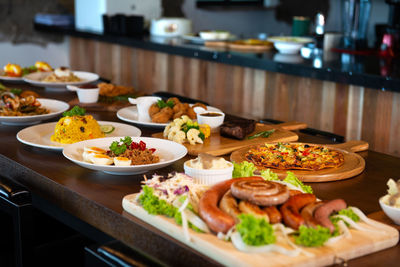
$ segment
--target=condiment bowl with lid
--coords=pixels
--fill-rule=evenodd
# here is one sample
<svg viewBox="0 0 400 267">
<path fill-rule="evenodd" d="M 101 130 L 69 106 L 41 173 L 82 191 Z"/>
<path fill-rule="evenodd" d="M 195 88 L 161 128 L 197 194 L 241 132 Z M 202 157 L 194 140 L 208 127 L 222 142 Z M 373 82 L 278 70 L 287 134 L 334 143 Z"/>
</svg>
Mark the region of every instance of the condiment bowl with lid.
<svg viewBox="0 0 400 267">
<path fill-rule="evenodd" d="M 215 157 L 210 155 L 204 154 L 200 154 L 198 158 L 186 161 L 184 164 L 184 169 L 185 173 L 193 178 L 195 182 L 199 184 L 212 185 L 219 182 L 231 179 L 233 170 L 233 164 L 221 157 Z"/>
<path fill-rule="evenodd" d="M 224 122 L 225 114 L 222 112 L 215 111 L 209 112 L 211 111 L 204 111 L 206 112 L 198 113 L 197 114 L 197 120 L 199 124 L 207 124 L 210 126 L 211 130 L 211 132 L 217 132 L 219 128 L 223 123 Z"/>
</svg>

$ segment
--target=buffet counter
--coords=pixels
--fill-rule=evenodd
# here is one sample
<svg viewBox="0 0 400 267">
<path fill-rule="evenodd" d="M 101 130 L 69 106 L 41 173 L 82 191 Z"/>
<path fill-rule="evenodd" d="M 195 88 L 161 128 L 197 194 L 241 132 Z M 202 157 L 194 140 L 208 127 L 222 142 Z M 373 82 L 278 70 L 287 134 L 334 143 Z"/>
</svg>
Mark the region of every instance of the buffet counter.
<svg viewBox="0 0 400 267">
<path fill-rule="evenodd" d="M 400 121 L 399 105 L 400 101 L 400 77 L 398 60 L 387 60 L 374 56 L 360 56 L 331 52 L 319 58 L 305 59 L 298 55 L 289 59 L 272 50 L 264 53 L 248 53 L 212 48 L 185 42 L 181 39 L 157 39 L 147 36 L 134 38 L 109 35 L 102 35 L 50 27 L 36 26 L 37 30 L 70 36 L 70 68 L 77 70 L 83 70 L 93 72 L 117 84 L 132 85 L 139 90 L 150 94 L 157 91 L 166 91 L 205 101 L 229 113 L 256 119 L 271 118 L 282 121 L 299 121 L 307 123 L 310 127 L 343 136 L 348 140 L 363 140 L 368 142 L 373 150 L 393 155 L 400 156 L 400 143 L 396 140 Z"/>
<path fill-rule="evenodd" d="M 104 242 L 110 239 L 117 239 L 133 249 L 139 251 L 164 264 L 174 266 L 180 265 L 205 266 L 220 265 L 211 259 L 162 232 L 154 226 L 147 223 L 131 215 L 123 210 L 121 202 L 124 196 L 139 191 L 143 175 L 132 175 L 124 176 L 107 174 L 99 171 L 90 170 L 77 165 L 65 158 L 62 153 L 22 144 L 16 138 L 16 133 L 25 127 L 13 126 L 1 125 L 0 130 L 0 167 L 2 174 L 24 185 L 32 194 L 32 201 L 34 206 L 93 239 L 98 242 Z M 353 178 L 337 182 L 315 183 L 311 185 L 318 198 L 325 199 L 343 198 L 349 205 L 357 206 L 367 214 L 380 211 L 378 200 L 380 196 L 386 194 L 386 180 L 398 177 L 398 167 L 400 163 L 400 159 L 370 150 L 359 153 L 366 160 L 366 168 L 364 172 Z M 400 245 L 349 261 L 349 266 L 396 265 L 400 260 Z M 39 93 L 43 97 L 68 101 L 74 98 L 75 94 L 67 91 L 53 92 L 37 88 L 31 88 Z M 165 174 L 175 171 L 183 171 L 183 162 L 193 157 L 187 156 L 173 164 L 157 171 L 156 173 Z M 90 112 L 97 120 L 118 121 L 115 112 Z M 329 143 L 329 139 L 303 134 L 298 132 L 301 142 Z M 149 136 L 158 130 L 141 126 L 142 136 Z M 154 172 L 150 171 L 144 174 L 150 177 Z"/>
</svg>

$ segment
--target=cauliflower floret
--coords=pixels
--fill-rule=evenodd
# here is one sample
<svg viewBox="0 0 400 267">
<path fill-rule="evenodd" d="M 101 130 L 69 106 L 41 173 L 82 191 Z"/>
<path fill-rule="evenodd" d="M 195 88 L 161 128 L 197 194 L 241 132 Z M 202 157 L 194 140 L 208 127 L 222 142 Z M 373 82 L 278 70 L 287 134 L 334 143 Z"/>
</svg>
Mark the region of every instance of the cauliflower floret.
<svg viewBox="0 0 400 267">
<path fill-rule="evenodd" d="M 163 137 L 165 137 L 163 138 L 168 137 L 169 131 L 170 133 L 171 128 L 175 126 L 175 124 L 176 123 L 172 122 L 168 124 L 165 128 L 163 132 Z"/>
<path fill-rule="evenodd" d="M 183 115 L 181 118 L 185 124 L 186 123 L 189 121 L 191 121 L 191 120 L 187 115 Z"/>
<path fill-rule="evenodd" d="M 203 140 L 199 137 L 200 131 L 196 129 L 192 128 L 187 133 L 187 138 L 189 142 L 191 145 L 195 145 L 197 143 L 203 143 Z"/>
<path fill-rule="evenodd" d="M 179 127 L 179 128 L 185 123 L 182 118 L 177 118 L 173 120 L 174 125 Z"/>
<path fill-rule="evenodd" d="M 180 128 L 176 126 L 174 126 L 170 128 L 167 138 L 170 140 L 173 140 L 174 136 L 180 131 Z"/>
<path fill-rule="evenodd" d="M 185 140 L 186 136 L 185 132 L 181 131 L 178 131 L 174 136 L 172 140 L 172 141 L 182 144 Z"/>
</svg>

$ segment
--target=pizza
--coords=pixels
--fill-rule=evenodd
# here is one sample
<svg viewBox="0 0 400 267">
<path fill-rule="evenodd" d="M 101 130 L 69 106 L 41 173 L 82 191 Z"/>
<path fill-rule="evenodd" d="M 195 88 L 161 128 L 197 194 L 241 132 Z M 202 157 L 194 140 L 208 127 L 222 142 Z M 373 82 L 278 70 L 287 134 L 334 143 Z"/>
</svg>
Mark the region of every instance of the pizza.
<svg viewBox="0 0 400 267">
<path fill-rule="evenodd" d="M 246 152 L 245 157 L 248 161 L 253 163 L 256 167 L 263 168 L 272 168 L 284 170 L 298 169 L 301 170 L 319 170 L 327 168 L 333 168 L 341 166 L 344 162 L 344 155 L 339 151 L 330 149 L 326 147 L 317 145 L 281 143 L 260 145 L 250 149 Z"/>
</svg>

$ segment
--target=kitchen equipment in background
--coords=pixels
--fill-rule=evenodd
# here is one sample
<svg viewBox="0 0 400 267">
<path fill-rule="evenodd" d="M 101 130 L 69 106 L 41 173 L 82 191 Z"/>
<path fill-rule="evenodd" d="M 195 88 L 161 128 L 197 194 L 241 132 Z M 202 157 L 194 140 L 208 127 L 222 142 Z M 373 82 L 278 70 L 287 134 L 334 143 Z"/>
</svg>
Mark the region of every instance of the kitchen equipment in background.
<svg viewBox="0 0 400 267">
<path fill-rule="evenodd" d="M 388 23 L 386 24 L 379 24 L 375 25 L 376 35 L 376 46 L 380 51 L 380 55 L 386 57 L 390 56 L 393 57 L 400 53 L 400 43 L 399 45 L 400 39 L 400 0 L 386 0 L 386 2 L 389 6 Z"/>
<path fill-rule="evenodd" d="M 103 15 L 103 28 L 105 34 L 112 34 L 128 36 L 134 36 L 143 33 L 144 29 L 144 20 L 143 16 L 130 15 L 130 16 L 119 14 L 113 16 Z"/>
<path fill-rule="evenodd" d="M 292 30 L 292 36 L 308 36 L 310 32 L 309 33 L 310 23 L 310 19 L 309 17 L 299 16 L 295 16 L 293 17 Z"/>
<path fill-rule="evenodd" d="M 162 11 L 161 0 L 120 0 L 116 1 L 110 0 L 75 0 L 75 26 L 77 30 L 94 32 L 99 33 L 104 33 L 103 15 L 112 16 L 118 14 L 129 16 L 132 15 L 143 16 L 145 21 L 144 23 L 148 22 L 153 19 L 161 17 Z"/>
<path fill-rule="evenodd" d="M 324 38 L 325 28 L 325 16 L 321 13 L 317 13 L 316 17 L 315 18 L 315 35 L 316 47 L 322 49 L 323 47 Z"/>
<path fill-rule="evenodd" d="M 329 51 L 333 48 L 336 48 L 340 46 L 343 35 L 342 33 L 338 32 L 327 32 L 324 34 L 323 43 L 323 50 L 328 51 Z"/>
<path fill-rule="evenodd" d="M 343 37 L 343 43 L 345 48 L 356 49 L 360 49 L 367 48 L 368 45 L 366 35 L 367 37 L 368 21 L 370 16 L 371 6 L 371 0 L 342 0 L 341 3 L 342 25 Z"/>
<path fill-rule="evenodd" d="M 184 35 L 186 35 L 192 32 L 192 24 L 190 20 L 183 18 L 162 18 L 158 19 L 154 19 L 151 21 L 150 30 L 150 34 L 155 36 L 170 37 L 174 37 Z"/>
</svg>

